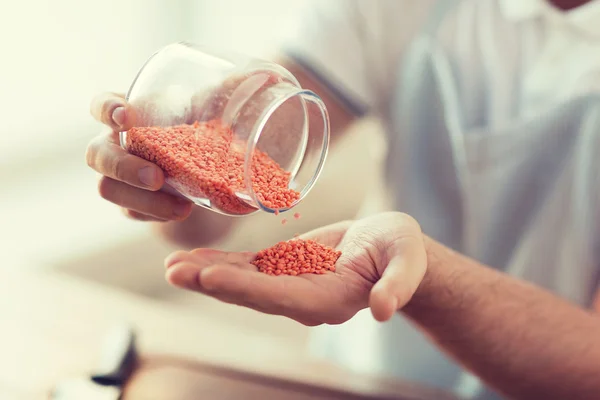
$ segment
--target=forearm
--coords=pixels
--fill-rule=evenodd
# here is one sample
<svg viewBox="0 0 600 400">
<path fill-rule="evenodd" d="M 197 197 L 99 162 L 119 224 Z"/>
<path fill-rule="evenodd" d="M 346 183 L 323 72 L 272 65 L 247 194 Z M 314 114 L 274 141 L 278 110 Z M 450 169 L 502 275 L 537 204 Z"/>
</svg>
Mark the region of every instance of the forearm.
<svg viewBox="0 0 600 400">
<path fill-rule="evenodd" d="M 518 399 L 589 399 L 600 398 L 600 317 L 575 306 L 544 290 L 481 265 L 444 247 L 427 238 L 428 269 L 424 280 L 403 312 L 412 319 L 446 351 L 490 385 L 505 394 Z"/>
<path fill-rule="evenodd" d="M 173 221 L 162 223 L 156 223 L 154 226 L 155 231 L 166 240 L 182 248 L 191 249 L 199 247 L 206 247 L 225 237 L 234 227 L 239 219 L 228 217 L 200 207 L 195 207 L 191 214 L 185 221 Z"/>
</svg>

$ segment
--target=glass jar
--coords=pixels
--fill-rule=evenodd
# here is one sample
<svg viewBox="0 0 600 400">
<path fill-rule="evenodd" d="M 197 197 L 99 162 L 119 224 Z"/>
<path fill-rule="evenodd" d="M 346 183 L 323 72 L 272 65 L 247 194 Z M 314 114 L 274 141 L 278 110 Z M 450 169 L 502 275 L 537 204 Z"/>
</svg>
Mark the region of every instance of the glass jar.
<svg viewBox="0 0 600 400">
<path fill-rule="evenodd" d="M 329 145 L 329 118 L 325 105 L 315 93 L 304 89 L 290 72 L 277 64 L 245 56 L 184 43 L 177 43 L 168 46 L 154 54 L 139 71 L 126 96 L 134 116 L 134 127 L 120 134 L 121 145 L 129 152 L 157 164 L 166 174 L 166 183 L 162 190 L 184 197 L 203 207 L 231 216 L 247 215 L 260 210 L 272 213 L 284 212 L 294 207 L 308 194 L 322 171 Z"/>
</svg>

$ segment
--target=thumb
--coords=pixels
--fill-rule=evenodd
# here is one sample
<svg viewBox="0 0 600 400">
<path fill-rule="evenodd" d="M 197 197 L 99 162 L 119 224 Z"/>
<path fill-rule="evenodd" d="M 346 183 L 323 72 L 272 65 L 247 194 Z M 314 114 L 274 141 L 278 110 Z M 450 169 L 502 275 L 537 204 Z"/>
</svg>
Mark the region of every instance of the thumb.
<svg viewBox="0 0 600 400">
<path fill-rule="evenodd" d="M 388 261 L 381 278 L 373 287 L 370 294 L 369 305 L 375 319 L 382 322 L 390 319 L 396 311 L 408 303 L 417 289 L 425 274 L 427 262 L 425 247 L 422 235 L 418 235 L 402 237 L 388 247 Z"/>
</svg>

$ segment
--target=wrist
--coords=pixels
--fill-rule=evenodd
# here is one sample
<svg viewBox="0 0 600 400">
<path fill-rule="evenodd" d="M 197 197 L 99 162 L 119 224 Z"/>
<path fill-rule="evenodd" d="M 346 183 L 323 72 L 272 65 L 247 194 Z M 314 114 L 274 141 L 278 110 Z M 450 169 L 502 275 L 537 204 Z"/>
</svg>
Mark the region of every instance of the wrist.
<svg viewBox="0 0 600 400">
<path fill-rule="evenodd" d="M 429 307 L 433 306 L 437 303 L 442 303 L 448 300 L 445 298 L 448 292 L 444 288 L 443 278 L 444 269 L 448 259 L 453 256 L 453 252 L 424 234 L 424 243 L 427 261 L 427 266 L 424 276 L 408 304 L 401 310 L 405 313 L 409 315 Z"/>
<path fill-rule="evenodd" d="M 224 238 L 230 232 L 235 220 L 234 218 L 221 215 L 195 206 L 189 217 L 182 221 L 172 221 L 161 223 L 157 223 L 153 226 L 159 235 L 168 242 L 180 247 L 190 250 L 199 247 L 205 247 L 213 245 Z"/>
</svg>

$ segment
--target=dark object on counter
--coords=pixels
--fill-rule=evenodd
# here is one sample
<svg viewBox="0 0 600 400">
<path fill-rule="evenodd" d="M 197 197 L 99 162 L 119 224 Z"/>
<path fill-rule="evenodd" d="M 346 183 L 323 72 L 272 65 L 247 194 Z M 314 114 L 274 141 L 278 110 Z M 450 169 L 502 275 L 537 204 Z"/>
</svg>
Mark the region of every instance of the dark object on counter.
<svg viewBox="0 0 600 400">
<path fill-rule="evenodd" d="M 132 328 L 126 325 L 114 326 L 107 336 L 101 351 L 101 363 L 89 377 L 76 378 L 60 382 L 52 391 L 49 398 L 53 400 L 120 400 L 123 388 L 134 369 L 137 362 L 137 357 L 135 345 L 135 334 Z"/>
</svg>

